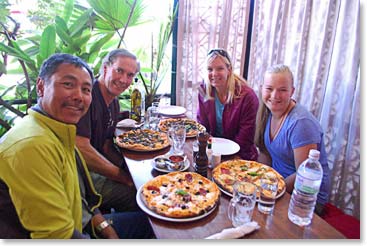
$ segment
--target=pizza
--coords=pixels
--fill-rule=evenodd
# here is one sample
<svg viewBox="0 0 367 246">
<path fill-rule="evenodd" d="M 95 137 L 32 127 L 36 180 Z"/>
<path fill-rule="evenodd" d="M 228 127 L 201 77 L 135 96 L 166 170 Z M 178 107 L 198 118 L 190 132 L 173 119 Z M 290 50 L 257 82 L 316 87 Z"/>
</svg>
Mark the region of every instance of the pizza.
<svg viewBox="0 0 367 246">
<path fill-rule="evenodd" d="M 258 187 L 260 187 L 260 178 L 263 177 L 271 179 L 272 178 L 278 178 L 278 186 L 277 197 L 281 195 L 285 191 L 286 187 L 285 181 L 283 177 L 276 171 L 272 167 L 253 161 L 244 160 L 240 159 L 226 161 L 221 163 L 213 169 L 212 176 L 214 181 L 225 191 L 231 194 L 233 193 L 233 184 L 237 181 L 246 181 L 254 184 Z M 258 196 L 259 198 L 259 191 Z"/>
<path fill-rule="evenodd" d="M 172 125 L 177 123 L 181 123 L 185 125 L 186 131 L 186 137 L 190 138 L 191 137 L 196 137 L 198 133 L 206 130 L 206 128 L 204 126 L 192 119 L 184 118 L 178 118 L 172 119 L 174 118 L 170 118 L 168 119 L 162 119 L 159 124 L 158 126 L 161 131 L 166 132 L 167 132 Z"/>
<path fill-rule="evenodd" d="M 116 144 L 122 148 L 137 151 L 150 151 L 159 150 L 164 148 L 170 145 L 169 139 L 165 133 L 163 133 L 149 129 L 134 129 L 136 130 L 131 130 L 124 133 L 116 137 Z"/>
<path fill-rule="evenodd" d="M 144 184 L 141 190 L 141 196 L 143 201 L 147 208 L 160 215 L 172 218 L 184 218 L 195 217 L 214 209 L 218 202 L 220 197 L 220 191 L 217 185 L 208 179 L 194 172 L 174 172 L 167 174 L 158 176 Z"/>
</svg>

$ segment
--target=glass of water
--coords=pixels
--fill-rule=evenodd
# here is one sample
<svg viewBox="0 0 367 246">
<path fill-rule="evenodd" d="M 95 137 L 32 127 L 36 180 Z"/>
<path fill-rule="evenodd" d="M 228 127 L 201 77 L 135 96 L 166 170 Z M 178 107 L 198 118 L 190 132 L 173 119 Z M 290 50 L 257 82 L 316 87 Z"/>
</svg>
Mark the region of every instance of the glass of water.
<svg viewBox="0 0 367 246">
<path fill-rule="evenodd" d="M 183 155 L 184 153 L 184 148 L 186 137 L 186 129 L 184 124 L 174 124 L 169 130 L 169 134 L 173 144 L 173 152 L 176 154 Z"/>
<path fill-rule="evenodd" d="M 159 106 L 158 108 L 159 103 L 157 102 L 153 102 L 151 108 L 150 106 L 147 113 L 148 115 L 148 120 L 149 128 L 153 130 L 158 130 L 158 125 L 160 120 L 159 115 Z"/>
<path fill-rule="evenodd" d="M 251 221 L 253 212 L 256 202 L 256 195 L 257 189 L 255 185 L 251 183 L 243 181 L 237 181 L 233 186 L 233 197 L 229 203 L 228 212 L 228 216 L 231 221 L 234 227 L 238 227 Z"/>
<path fill-rule="evenodd" d="M 270 178 L 264 177 L 260 179 L 260 197 L 258 203 L 258 210 L 263 213 L 266 214 L 272 214 L 275 204 L 278 187 L 278 179 L 276 178 Z"/>
</svg>

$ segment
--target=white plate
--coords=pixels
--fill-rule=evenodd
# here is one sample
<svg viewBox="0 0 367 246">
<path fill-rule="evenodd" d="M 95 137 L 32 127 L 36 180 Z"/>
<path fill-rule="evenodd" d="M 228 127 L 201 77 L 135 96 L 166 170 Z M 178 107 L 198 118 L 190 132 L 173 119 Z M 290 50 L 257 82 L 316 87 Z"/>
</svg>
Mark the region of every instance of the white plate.
<svg viewBox="0 0 367 246">
<path fill-rule="evenodd" d="M 222 192 L 227 195 L 231 197 L 233 197 L 233 194 L 232 194 L 225 190 L 219 185 L 217 185 L 218 187 L 221 191 Z M 280 198 L 285 192 L 287 190 L 284 188 L 282 192 L 278 194 L 277 193 L 276 199 Z M 259 199 L 259 198 L 256 199 L 258 203 Z M 216 183 L 214 180 L 213 178 L 213 182 Z M 262 202 L 265 203 L 267 202 Z"/>
<path fill-rule="evenodd" d="M 240 150 L 240 146 L 235 142 L 231 140 L 223 138 L 212 137 L 212 145 L 213 153 L 219 153 L 222 155 L 231 155 L 236 153 Z"/>
<path fill-rule="evenodd" d="M 185 218 L 172 218 L 163 216 L 156 213 L 150 210 L 145 204 L 141 197 L 141 192 L 143 185 L 138 189 L 136 196 L 137 203 L 140 208 L 146 213 L 151 216 L 162 220 L 174 222 L 186 222 L 198 220 L 203 218 L 207 216 L 213 212 L 216 209 L 217 205 L 217 204 L 209 211 L 208 212 L 201 215 L 195 217 Z"/>
<path fill-rule="evenodd" d="M 167 105 L 169 106 L 160 106 L 158 110 L 160 114 L 168 116 L 176 116 L 181 115 L 186 113 L 186 109 L 184 107 L 172 105 Z"/>
<path fill-rule="evenodd" d="M 190 166 L 190 161 L 186 158 L 185 162 L 184 163 L 184 167 L 179 170 L 171 170 L 163 168 L 160 168 L 155 165 L 155 163 L 154 159 L 158 158 L 159 157 L 168 158 L 168 156 L 162 155 L 160 156 L 158 156 L 154 158 L 151 162 L 152 167 L 156 170 L 161 172 L 168 173 L 178 171 L 183 171 L 187 170 Z"/>
<path fill-rule="evenodd" d="M 142 126 L 143 123 L 138 124 L 135 120 L 131 119 L 125 119 L 120 121 L 116 124 L 117 129 L 118 128 L 137 128 L 141 126 Z"/>
</svg>

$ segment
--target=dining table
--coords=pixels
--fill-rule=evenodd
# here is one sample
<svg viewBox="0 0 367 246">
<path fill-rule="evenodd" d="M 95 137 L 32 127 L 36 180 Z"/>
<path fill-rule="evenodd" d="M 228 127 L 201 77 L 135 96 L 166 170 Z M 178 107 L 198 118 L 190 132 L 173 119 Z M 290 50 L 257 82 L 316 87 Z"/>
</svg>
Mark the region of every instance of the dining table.
<svg viewBox="0 0 367 246">
<path fill-rule="evenodd" d="M 316 214 L 314 212 L 311 224 L 307 226 L 299 226 L 291 222 L 288 218 L 288 207 L 291 195 L 286 192 L 277 199 L 273 213 L 268 215 L 258 211 L 256 205 L 253 212 L 252 220 L 257 222 L 260 227 L 252 232 L 243 236 L 242 239 L 346 239 L 342 234 Z M 214 210 L 198 219 L 190 221 L 182 221 L 178 219 L 173 221 L 168 220 L 161 216 L 152 216 L 152 213 L 147 213 L 151 225 L 157 239 L 203 239 L 209 236 L 220 232 L 224 229 L 233 227 L 231 222 L 227 215 L 227 210 L 231 198 L 229 195 L 222 192 L 218 204 Z M 148 181 L 160 175 L 167 174 L 153 168 L 152 161 L 155 157 L 169 153 L 171 150 L 170 146 L 160 150 L 148 152 L 135 151 L 119 148 L 124 157 L 128 168 L 134 183 L 137 190 Z M 185 143 L 184 150 L 185 154 L 190 162 L 190 166 L 184 171 L 194 172 L 193 163 L 192 145 L 196 138 L 187 138 Z M 222 155 L 222 161 L 239 158 L 236 154 L 226 155 Z M 208 179 L 211 179 L 211 169 L 208 167 Z"/>
</svg>

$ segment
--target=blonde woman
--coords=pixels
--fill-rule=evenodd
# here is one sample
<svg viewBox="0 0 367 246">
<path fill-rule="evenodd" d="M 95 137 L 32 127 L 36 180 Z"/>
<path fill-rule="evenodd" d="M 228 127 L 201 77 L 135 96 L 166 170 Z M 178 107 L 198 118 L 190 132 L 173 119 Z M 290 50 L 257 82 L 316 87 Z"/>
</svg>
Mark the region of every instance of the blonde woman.
<svg viewBox="0 0 367 246">
<path fill-rule="evenodd" d="M 257 126 L 255 138 L 255 143 L 259 147 L 260 153 L 258 161 L 269 164 L 285 178 L 288 192 L 291 193 L 293 190 L 296 173 L 298 166 L 308 157 L 309 149 L 316 149 L 320 151 L 320 162 L 323 168 L 323 178 L 319 194 L 317 200 L 316 212 L 321 215 L 324 204 L 328 201 L 329 179 L 330 171 L 328 167 L 327 158 L 323 138 L 323 131 L 317 119 L 308 111 L 291 98 L 294 92 L 293 76 L 288 66 L 280 64 L 281 65 L 275 65 L 267 69 L 261 89 L 261 97 L 262 99 L 257 117 Z"/>
<path fill-rule="evenodd" d="M 233 73 L 231 60 L 227 52 L 222 49 L 213 49 L 208 53 L 207 62 L 208 79 L 199 87 L 197 118 L 198 122 L 205 126 L 208 132 L 215 137 L 221 137 L 235 141 L 240 145 L 240 149 L 239 153 L 242 158 L 248 160 L 256 160 L 258 155 L 254 141 L 256 115 L 258 108 L 259 102 L 257 97 L 253 90 L 247 85 L 245 80 L 239 76 Z"/>
</svg>

